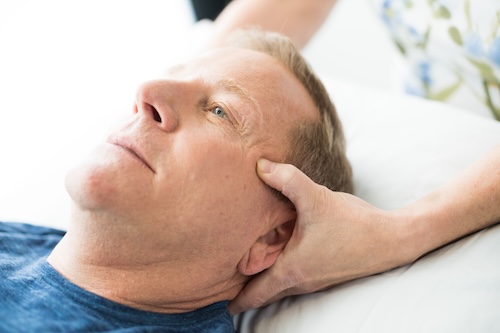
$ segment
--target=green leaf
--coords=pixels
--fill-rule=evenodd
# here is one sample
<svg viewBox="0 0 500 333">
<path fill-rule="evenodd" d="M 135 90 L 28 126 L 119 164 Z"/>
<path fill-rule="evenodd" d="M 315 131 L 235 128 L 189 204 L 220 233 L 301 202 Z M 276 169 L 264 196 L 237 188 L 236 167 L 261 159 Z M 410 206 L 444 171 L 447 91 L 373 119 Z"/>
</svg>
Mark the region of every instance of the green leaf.
<svg viewBox="0 0 500 333">
<path fill-rule="evenodd" d="M 472 28 L 471 18 L 470 9 L 470 2 L 469 0 L 465 0 L 464 9 L 466 19 L 467 23 L 468 31 L 470 32 Z"/>
<path fill-rule="evenodd" d="M 426 49 L 429 39 L 429 38 L 431 31 L 431 26 L 428 26 L 427 29 L 424 34 L 423 37 L 422 41 L 416 44 L 416 47 L 421 49 L 424 50 Z"/>
<path fill-rule="evenodd" d="M 396 46 L 403 55 L 406 55 L 406 50 L 405 48 L 398 40 L 394 39 L 394 42 Z"/>
<path fill-rule="evenodd" d="M 479 61 L 477 61 L 471 58 L 467 58 L 480 72 L 481 76 L 488 81 L 493 81 L 498 82 L 491 67 L 487 64 Z"/>
<path fill-rule="evenodd" d="M 462 84 L 462 80 L 460 78 L 457 82 L 450 86 L 443 89 L 442 90 L 430 95 L 430 98 L 435 100 L 444 101 L 450 97 L 461 85 Z"/>
<path fill-rule="evenodd" d="M 500 108 L 495 107 L 495 106 L 491 98 L 491 96 L 489 88 L 489 83 L 485 80 L 483 80 L 483 86 L 485 94 L 485 102 L 488 107 L 493 114 L 495 118 L 495 119 L 500 121 Z M 497 90 L 500 85 L 500 83 L 494 83 L 493 86 L 494 86 L 494 90 Z"/>
<path fill-rule="evenodd" d="M 445 19 L 449 19 L 451 16 L 450 12 L 449 11 L 446 7 L 442 6 L 440 6 L 437 12 L 437 17 Z"/>
<path fill-rule="evenodd" d="M 448 32 L 452 40 L 459 45 L 463 45 L 463 41 L 459 30 L 456 27 L 452 26 L 448 29 Z"/>
</svg>

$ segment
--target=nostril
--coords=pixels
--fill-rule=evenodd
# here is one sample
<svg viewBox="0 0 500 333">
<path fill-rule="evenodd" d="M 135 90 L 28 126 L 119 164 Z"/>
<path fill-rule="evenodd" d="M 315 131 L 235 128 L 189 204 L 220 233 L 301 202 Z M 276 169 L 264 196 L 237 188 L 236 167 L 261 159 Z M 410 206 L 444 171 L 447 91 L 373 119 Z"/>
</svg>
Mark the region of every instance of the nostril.
<svg viewBox="0 0 500 333">
<path fill-rule="evenodd" d="M 158 111 L 153 107 L 151 109 L 154 120 L 161 123 L 162 121 L 161 117 Z"/>
</svg>

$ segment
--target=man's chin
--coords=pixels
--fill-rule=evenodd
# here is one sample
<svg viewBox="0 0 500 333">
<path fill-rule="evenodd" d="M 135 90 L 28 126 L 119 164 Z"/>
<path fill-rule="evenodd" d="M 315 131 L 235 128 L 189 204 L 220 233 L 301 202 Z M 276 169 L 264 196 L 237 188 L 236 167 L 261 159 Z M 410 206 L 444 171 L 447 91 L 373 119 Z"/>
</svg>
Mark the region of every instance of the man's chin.
<svg viewBox="0 0 500 333">
<path fill-rule="evenodd" d="M 66 174 L 65 183 L 66 190 L 74 203 L 78 206 L 85 209 L 98 209 L 107 204 L 108 199 L 114 196 L 113 193 L 115 191 L 109 182 L 106 182 L 103 172 L 84 164 L 73 168 Z"/>
<path fill-rule="evenodd" d="M 120 184 L 119 170 L 119 166 L 110 159 L 106 154 L 106 150 L 100 145 L 81 163 L 70 169 L 66 175 L 65 182 L 65 186 L 68 193 L 76 205 L 90 209 L 98 209 L 110 204 L 112 200 L 116 200 L 116 198 L 119 193 L 118 189 L 127 184 Z"/>
<path fill-rule="evenodd" d="M 95 211 L 107 211 L 116 213 L 120 215 L 134 215 L 134 208 L 141 207 L 147 207 L 152 200 L 151 196 L 154 192 L 151 187 L 154 186 L 154 174 L 147 168 L 128 156 L 109 144 L 102 144 L 92 151 L 86 160 L 69 170 L 65 179 L 65 187 L 74 204 L 81 209 Z"/>
</svg>

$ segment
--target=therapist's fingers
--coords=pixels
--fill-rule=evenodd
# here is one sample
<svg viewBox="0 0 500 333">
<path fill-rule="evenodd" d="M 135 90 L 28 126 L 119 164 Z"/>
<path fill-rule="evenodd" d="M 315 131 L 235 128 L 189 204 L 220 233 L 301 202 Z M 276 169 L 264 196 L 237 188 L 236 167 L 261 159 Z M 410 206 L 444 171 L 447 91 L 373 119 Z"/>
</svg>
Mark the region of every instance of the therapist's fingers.
<svg viewBox="0 0 500 333">
<path fill-rule="evenodd" d="M 284 270 L 275 264 L 274 266 L 255 277 L 251 280 L 237 296 L 237 297 L 230 302 L 228 306 L 230 313 L 234 315 L 250 309 L 254 309 L 281 299 L 292 294 L 292 288 L 298 284 L 298 282 L 292 271 Z"/>
<path fill-rule="evenodd" d="M 321 224 L 322 220 L 317 218 L 323 215 L 320 208 L 328 205 L 324 192 L 328 191 L 325 187 L 317 185 L 298 169 L 292 165 L 286 164 L 278 164 L 261 158 L 258 162 L 257 171 L 262 180 L 272 187 L 280 191 L 292 201 L 298 211 L 298 218 L 293 234 L 287 245 L 274 264 L 267 270 L 252 279 L 239 294 L 229 305 L 230 312 L 234 314 L 250 309 L 258 307 L 278 300 L 286 296 L 318 290 L 318 286 L 309 284 L 305 281 L 311 280 L 308 274 L 312 272 L 313 276 L 317 276 L 315 267 L 322 267 L 323 263 L 319 262 L 315 250 L 315 237 L 305 237 L 316 230 L 323 238 L 329 233 L 323 228 L 318 228 L 315 224 Z"/>
<path fill-rule="evenodd" d="M 289 199 L 295 206 L 297 210 L 301 212 L 301 214 L 305 214 L 311 210 L 314 197 L 310 195 L 319 192 L 315 189 L 320 186 L 315 183 L 308 177 L 293 165 L 276 163 L 265 159 L 259 159 L 257 166 L 257 171 L 259 176 L 265 183 L 279 191 Z"/>
</svg>

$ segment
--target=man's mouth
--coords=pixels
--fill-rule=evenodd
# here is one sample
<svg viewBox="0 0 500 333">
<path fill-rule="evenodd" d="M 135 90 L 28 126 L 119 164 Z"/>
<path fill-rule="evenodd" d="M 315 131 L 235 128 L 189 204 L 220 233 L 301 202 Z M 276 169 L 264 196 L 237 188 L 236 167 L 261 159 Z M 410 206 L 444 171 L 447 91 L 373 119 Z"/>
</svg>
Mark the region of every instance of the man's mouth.
<svg viewBox="0 0 500 333">
<path fill-rule="evenodd" d="M 156 172 L 153 168 L 140 152 L 135 145 L 134 145 L 127 140 L 123 139 L 111 138 L 113 139 L 108 140 L 108 143 L 112 144 L 121 148 L 125 150 L 135 157 L 135 158 L 141 162 L 147 167 L 154 173 L 156 173 Z"/>
</svg>

